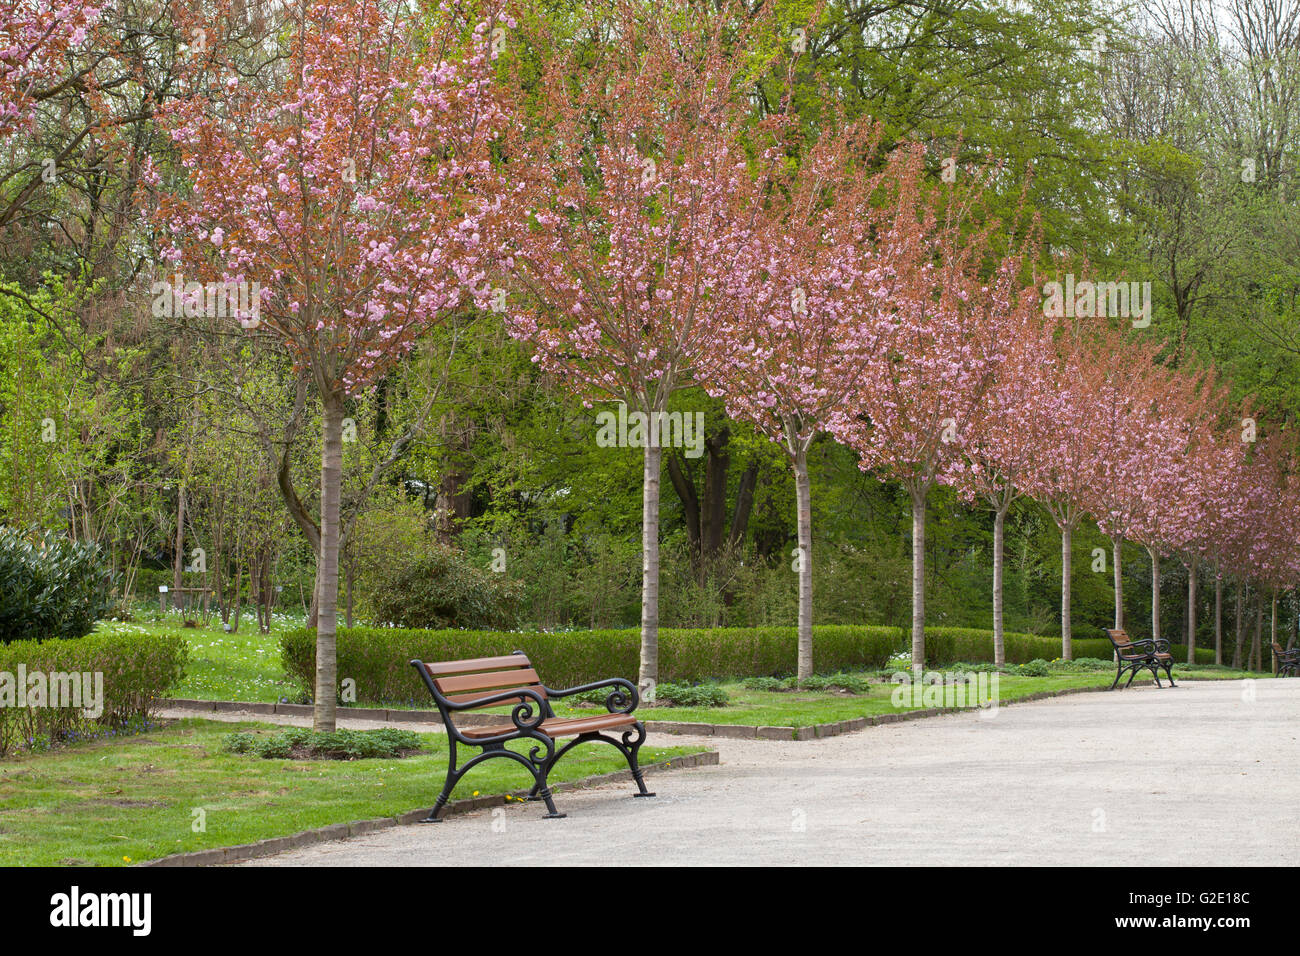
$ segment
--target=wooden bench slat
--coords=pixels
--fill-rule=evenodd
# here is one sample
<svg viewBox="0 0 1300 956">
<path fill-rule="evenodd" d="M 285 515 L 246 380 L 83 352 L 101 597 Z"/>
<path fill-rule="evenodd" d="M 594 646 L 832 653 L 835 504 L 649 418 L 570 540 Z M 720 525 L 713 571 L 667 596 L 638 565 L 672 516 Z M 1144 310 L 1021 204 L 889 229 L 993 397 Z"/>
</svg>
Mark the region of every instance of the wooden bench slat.
<svg viewBox="0 0 1300 956">
<path fill-rule="evenodd" d="M 435 682 L 441 692 L 448 694 L 468 691 L 510 687 L 522 685 L 540 685 L 540 679 L 535 670 L 531 668 L 517 670 L 499 671 L 437 678 Z"/>
<path fill-rule="evenodd" d="M 573 736 L 592 731 L 615 728 L 622 726 L 630 726 L 636 723 L 636 717 L 626 714 L 604 714 L 598 716 L 574 718 L 553 718 L 543 721 L 540 728 L 541 732 L 551 737 Z M 468 738 L 480 739 L 514 731 L 516 728 L 511 724 L 469 728 L 461 732 Z"/>
<path fill-rule="evenodd" d="M 432 677 L 447 676 L 477 671 L 500 670 L 514 668 L 521 669 L 530 668 L 531 664 L 524 654 L 512 654 L 503 656 L 440 662 L 425 662 L 424 666 Z"/>
<path fill-rule="evenodd" d="M 455 704 L 472 704 L 507 692 L 517 688 L 503 688 L 493 690 L 481 691 L 450 695 L 445 695 L 447 700 Z M 521 694 L 517 697 L 483 706 L 496 706 L 511 707 L 522 701 L 536 704 L 531 698 Z M 541 685 L 532 685 L 527 688 L 533 691 L 539 696 L 545 699 L 547 695 Z"/>
</svg>

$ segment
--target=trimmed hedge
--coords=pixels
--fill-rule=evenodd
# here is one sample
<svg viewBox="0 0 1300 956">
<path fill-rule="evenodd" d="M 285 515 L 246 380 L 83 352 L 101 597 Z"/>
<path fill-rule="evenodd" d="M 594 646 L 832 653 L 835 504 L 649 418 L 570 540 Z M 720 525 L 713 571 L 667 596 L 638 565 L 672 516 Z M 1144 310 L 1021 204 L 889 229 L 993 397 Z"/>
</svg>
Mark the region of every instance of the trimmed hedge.
<svg viewBox="0 0 1300 956">
<path fill-rule="evenodd" d="M 427 692 L 409 663 L 411 659 L 436 661 L 501 655 L 522 649 L 550 687 L 568 687 L 608 677 L 622 677 L 635 681 L 638 671 L 640 636 L 637 630 L 600 630 L 556 633 L 356 628 L 337 631 L 338 680 L 355 680 L 358 702 L 373 703 L 429 704 Z M 792 627 L 763 627 L 757 628 L 659 629 L 660 680 L 684 682 L 768 675 L 790 675 L 797 670 L 797 630 Z M 876 626 L 827 625 L 814 628 L 814 663 L 822 673 L 882 668 L 902 645 L 903 636 L 898 629 Z M 282 657 L 286 673 L 307 696 L 315 690 L 315 631 L 296 629 L 281 636 Z"/>
<path fill-rule="evenodd" d="M 146 719 L 152 714 L 157 698 L 164 696 L 183 676 L 190 646 L 181 635 L 122 635 L 100 634 L 73 639 L 41 642 L 19 641 L 0 646 L 0 694 L 14 693 L 14 701 L 0 698 L 0 756 L 12 749 L 90 736 L 118 728 L 133 720 Z M 21 664 L 29 678 L 37 674 L 102 674 L 102 714 L 93 718 L 85 715 L 84 708 L 16 706 L 17 680 Z"/>
<path fill-rule="evenodd" d="M 926 657 L 928 667 L 961 662 L 993 661 L 993 640 L 991 631 L 978 628 L 926 628 Z M 1006 661 L 1011 664 L 1024 664 L 1036 659 L 1052 661 L 1061 657 L 1061 637 L 1008 632 L 1004 634 Z M 1084 657 L 1108 660 L 1113 658 L 1113 648 L 1107 637 L 1093 638 L 1075 636 L 1072 641 L 1072 656 L 1076 659 Z M 1198 664 L 1214 664 L 1214 648 L 1197 647 L 1196 659 Z M 1170 648 L 1176 664 L 1186 661 L 1186 645 L 1175 644 Z"/>
<path fill-rule="evenodd" d="M 358 703 L 428 705 L 427 693 L 408 660 L 433 661 L 492 656 L 523 650 L 546 682 L 553 687 L 574 686 L 612 676 L 636 681 L 640 639 L 638 630 L 597 630 L 554 633 L 380 628 L 339 629 L 337 647 L 339 681 L 354 680 Z M 797 633 L 794 627 L 761 627 L 757 628 L 659 629 L 660 682 L 699 682 L 752 677 L 786 677 L 797 672 Z M 893 655 L 907 652 L 909 636 L 898 629 L 880 626 L 827 625 L 814 627 L 814 662 L 820 675 L 886 668 Z M 940 627 L 926 629 L 927 667 L 993 661 L 992 633 L 981 629 Z M 315 683 L 315 631 L 296 629 L 281 636 L 281 651 L 285 671 L 304 696 L 311 697 Z M 1006 661 L 1012 665 L 1060 658 L 1060 637 L 1006 633 Z M 1106 638 L 1075 638 L 1072 656 L 1110 660 L 1113 648 Z M 1197 648 L 1197 663 L 1213 663 L 1213 649 Z M 1175 662 L 1185 661 L 1187 648 L 1174 644 Z"/>
</svg>

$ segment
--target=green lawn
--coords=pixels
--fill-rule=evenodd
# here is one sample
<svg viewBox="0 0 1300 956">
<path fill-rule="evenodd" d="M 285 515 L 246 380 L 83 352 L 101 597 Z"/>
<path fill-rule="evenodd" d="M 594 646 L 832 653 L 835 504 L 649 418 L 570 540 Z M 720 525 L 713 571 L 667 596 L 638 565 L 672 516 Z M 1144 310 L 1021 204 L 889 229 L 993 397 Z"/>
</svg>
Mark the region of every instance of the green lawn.
<svg viewBox="0 0 1300 956">
<path fill-rule="evenodd" d="M 316 761 L 270 760 L 222 753 L 223 739 L 239 729 L 272 733 L 285 728 L 260 723 L 184 719 L 136 737 L 72 746 L 55 752 L 0 759 L 0 865 L 120 865 L 182 852 L 246 843 L 327 825 L 400 814 L 431 805 L 442 786 L 446 769 L 445 736 L 421 735 L 429 753 L 398 760 Z M 533 778 L 514 761 L 494 760 L 474 769 L 457 787 L 453 799 L 528 789 Z M 550 780 L 559 782 L 627 768 L 622 756 L 610 746 L 591 744 L 576 748 L 556 768 Z M 640 755 L 645 765 L 701 750 L 697 747 L 647 748 Z M 195 809 L 204 810 L 206 831 L 194 833 Z M 540 818 L 545 808 L 532 808 Z"/>
<path fill-rule="evenodd" d="M 897 712 L 924 709 L 929 705 L 906 700 L 904 707 L 895 707 L 892 697 L 895 687 L 889 684 L 873 684 L 868 694 L 852 695 L 798 691 L 776 692 L 749 690 L 737 681 L 722 684 L 732 701 L 725 707 L 702 707 L 644 706 L 636 711 L 645 721 L 672 721 L 760 726 L 801 727 Z M 1090 673 L 1057 673 L 1044 677 L 1000 676 L 998 689 L 1000 702 L 1009 702 L 1040 692 L 1051 692 L 1080 687 L 1109 687 L 1115 674 L 1111 671 Z M 1238 679 L 1254 675 L 1241 671 L 1199 669 L 1182 675 L 1175 664 L 1174 675 L 1176 681 L 1187 679 Z M 568 707 L 557 702 L 556 711 L 566 717 L 592 711 Z M 1133 682 L 1135 687 L 1144 680 L 1140 677 Z"/>
<path fill-rule="evenodd" d="M 260 634 L 253 616 L 244 615 L 237 634 L 224 633 L 218 616 L 207 628 L 185 628 L 174 614 L 160 622 L 142 613 L 141 620 L 129 622 L 100 621 L 95 628 L 97 632 L 128 633 L 177 633 L 187 638 L 191 649 L 185 679 L 172 693 L 174 697 L 207 700 L 235 700 L 251 702 L 279 702 L 283 696 L 295 701 L 300 692 L 287 680 L 281 663 L 279 637 L 283 630 L 303 626 L 303 617 L 273 615 L 271 634 Z"/>
</svg>

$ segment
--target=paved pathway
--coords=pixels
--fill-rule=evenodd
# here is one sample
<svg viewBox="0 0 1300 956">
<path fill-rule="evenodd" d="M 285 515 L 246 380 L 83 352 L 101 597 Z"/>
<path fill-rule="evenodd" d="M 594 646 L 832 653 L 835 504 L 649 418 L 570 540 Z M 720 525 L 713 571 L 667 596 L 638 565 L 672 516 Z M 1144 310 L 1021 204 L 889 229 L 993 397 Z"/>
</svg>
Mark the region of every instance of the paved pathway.
<svg viewBox="0 0 1300 956">
<path fill-rule="evenodd" d="M 656 799 L 633 800 L 629 783 L 558 795 L 565 820 L 544 820 L 537 805 L 473 812 L 433 826 L 407 826 L 297 850 L 242 865 L 477 865 L 547 863 L 604 864 L 627 859 L 650 865 L 767 864 L 1163 864 L 1287 864 L 1300 863 L 1300 680 L 1186 683 L 1173 690 L 1136 687 L 1112 694 L 1085 694 L 1007 707 L 991 718 L 962 714 L 889 725 L 826 740 L 790 743 L 658 736 L 653 741 L 701 742 L 722 751 L 722 765 L 651 777 Z"/>
</svg>

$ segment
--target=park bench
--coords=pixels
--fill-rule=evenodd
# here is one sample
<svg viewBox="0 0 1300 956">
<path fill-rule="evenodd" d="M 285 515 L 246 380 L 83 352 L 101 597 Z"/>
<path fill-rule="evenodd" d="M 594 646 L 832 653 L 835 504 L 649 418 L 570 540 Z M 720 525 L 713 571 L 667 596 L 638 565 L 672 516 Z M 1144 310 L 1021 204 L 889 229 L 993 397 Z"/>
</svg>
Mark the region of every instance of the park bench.
<svg viewBox="0 0 1300 956">
<path fill-rule="evenodd" d="M 1295 676 L 1300 665 L 1300 648 L 1289 650 L 1282 648 L 1278 642 L 1272 641 L 1272 648 L 1278 663 L 1278 676 Z"/>
<path fill-rule="evenodd" d="M 1138 671 L 1148 668 L 1152 673 L 1158 687 L 1162 687 L 1159 676 L 1159 668 L 1163 667 L 1171 686 L 1177 686 L 1173 680 L 1171 671 L 1173 659 L 1169 642 L 1161 639 L 1132 640 L 1123 629 L 1106 629 L 1105 631 L 1115 650 L 1117 672 L 1111 690 L 1115 689 L 1124 673 L 1130 673 L 1125 687 L 1129 686 Z"/>
<path fill-rule="evenodd" d="M 560 691 L 545 686 L 521 650 L 505 656 L 432 663 L 412 660 L 437 704 L 448 737 L 449 767 L 444 787 L 428 817 L 421 822 L 439 822 L 438 816 L 458 781 L 475 765 L 496 756 L 514 760 L 525 766 L 536 781 L 527 799 L 542 799 L 548 808 L 547 818 L 564 818 L 556 809 L 547 776 L 559 760 L 577 744 L 598 740 L 616 747 L 627 760 L 640 797 L 655 796 L 646 788 L 637 755 L 647 735 L 644 726 L 633 714 L 640 700 L 634 684 L 622 678 L 611 678 Z M 606 687 L 612 688 L 605 700 L 607 713 L 573 718 L 556 718 L 550 701 Z M 510 715 L 501 715 L 501 724 L 458 726 L 454 717 L 464 711 L 513 704 Z M 457 745 L 480 748 L 480 752 L 458 766 Z M 506 747 L 514 741 L 535 741 L 527 754 Z M 557 750 L 556 739 L 574 737 Z M 618 733 L 618 739 L 603 732 Z"/>
</svg>

